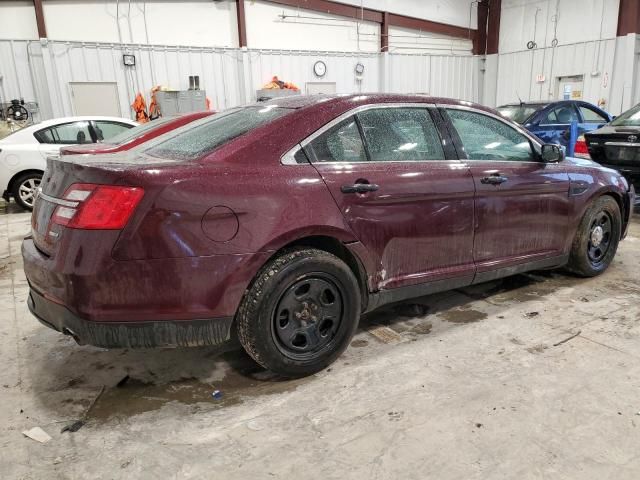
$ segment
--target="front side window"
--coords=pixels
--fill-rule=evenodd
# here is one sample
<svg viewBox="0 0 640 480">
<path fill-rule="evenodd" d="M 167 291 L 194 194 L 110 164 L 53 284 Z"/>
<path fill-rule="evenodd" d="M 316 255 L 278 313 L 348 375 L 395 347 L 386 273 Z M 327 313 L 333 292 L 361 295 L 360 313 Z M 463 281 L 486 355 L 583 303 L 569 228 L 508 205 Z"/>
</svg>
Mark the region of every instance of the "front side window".
<svg viewBox="0 0 640 480">
<path fill-rule="evenodd" d="M 228 111 L 213 116 L 207 121 L 192 128 L 180 129 L 168 139 L 152 147 L 145 152 L 151 156 L 181 160 L 194 160 L 207 154 L 226 143 L 291 111 L 287 109 L 270 106 L 260 108 L 251 106 Z"/>
<path fill-rule="evenodd" d="M 609 121 L 599 113 L 591 109 L 584 106 L 580 106 L 580 111 L 585 123 L 606 123 Z"/>
<path fill-rule="evenodd" d="M 501 121 L 481 113 L 455 109 L 446 109 L 449 116 L 459 136 L 468 160 L 502 160 L 525 161 L 536 161 L 536 156 L 533 151 L 529 139 L 510 126 Z"/>
<path fill-rule="evenodd" d="M 575 109 L 570 105 L 565 105 L 567 106 L 562 106 L 551 109 L 541 121 L 540 124 L 543 125 L 558 125 L 556 124 L 564 125 L 579 121 L 577 113 Z"/>
<path fill-rule="evenodd" d="M 47 128 L 34 133 L 34 135 L 40 143 L 65 144 L 75 144 L 92 143 L 93 141 L 89 129 L 89 121 L 80 121 L 78 122 L 69 123 Z"/>
<path fill-rule="evenodd" d="M 367 160 L 365 150 L 355 117 L 352 116 L 332 127 L 309 143 L 305 148 L 306 153 L 312 162 L 362 162 Z"/>
<path fill-rule="evenodd" d="M 393 107 L 371 109 L 357 114 L 364 135 L 368 153 L 371 161 L 409 161 L 442 160 L 444 156 L 441 140 L 435 125 L 426 108 Z"/>
</svg>

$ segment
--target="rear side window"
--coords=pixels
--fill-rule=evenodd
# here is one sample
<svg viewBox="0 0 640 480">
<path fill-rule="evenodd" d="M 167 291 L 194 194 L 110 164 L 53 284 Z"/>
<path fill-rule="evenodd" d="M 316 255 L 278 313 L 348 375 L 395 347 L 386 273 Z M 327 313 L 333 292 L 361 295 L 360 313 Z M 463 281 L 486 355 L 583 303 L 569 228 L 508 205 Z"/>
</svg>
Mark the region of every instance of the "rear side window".
<svg viewBox="0 0 640 480">
<path fill-rule="evenodd" d="M 354 116 L 349 118 L 337 124 L 313 140 L 305 149 L 312 162 L 363 162 L 367 160 L 366 154 L 360 133 Z"/>
<path fill-rule="evenodd" d="M 468 160 L 498 160 L 531 161 L 536 160 L 529 139 L 505 123 L 489 116 L 475 112 L 453 109 L 446 110 L 459 136 Z"/>
<path fill-rule="evenodd" d="M 608 121 L 606 118 L 597 112 L 589 108 L 580 105 L 580 111 L 582 115 L 583 119 L 585 123 L 607 123 Z"/>
<path fill-rule="evenodd" d="M 268 106 L 263 108 L 249 107 L 230 111 L 213 116 L 210 120 L 193 128 L 186 129 L 146 151 L 147 154 L 157 157 L 184 160 L 196 159 L 210 152 L 233 139 L 286 114 L 289 110 L 272 106 Z"/>
<path fill-rule="evenodd" d="M 93 141 L 89 129 L 89 121 L 80 121 L 78 122 L 69 123 L 47 128 L 34 133 L 34 135 L 40 143 L 61 144 L 75 144 L 92 143 Z"/>
<path fill-rule="evenodd" d="M 132 128 L 132 126 L 126 124 L 114 122 L 106 121 L 95 121 L 95 125 L 94 128 L 98 141 L 109 140 L 119 134 L 126 132 Z"/>
<path fill-rule="evenodd" d="M 356 115 L 360 122 L 371 161 L 411 161 L 440 160 L 445 159 L 440 137 L 427 109 L 423 108 L 408 108 L 394 107 L 367 110 Z"/>
</svg>

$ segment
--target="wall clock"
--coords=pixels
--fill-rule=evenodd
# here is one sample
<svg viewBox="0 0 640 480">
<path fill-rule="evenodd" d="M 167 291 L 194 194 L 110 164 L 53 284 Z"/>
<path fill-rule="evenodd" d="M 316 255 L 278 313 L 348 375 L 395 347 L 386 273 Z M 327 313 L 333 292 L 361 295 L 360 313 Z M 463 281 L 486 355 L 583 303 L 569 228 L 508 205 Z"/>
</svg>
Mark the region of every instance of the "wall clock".
<svg viewBox="0 0 640 480">
<path fill-rule="evenodd" d="M 322 61 L 318 61 L 314 64 L 313 68 L 314 74 L 318 77 L 322 77 L 326 74 L 327 68 L 326 64 Z"/>
</svg>

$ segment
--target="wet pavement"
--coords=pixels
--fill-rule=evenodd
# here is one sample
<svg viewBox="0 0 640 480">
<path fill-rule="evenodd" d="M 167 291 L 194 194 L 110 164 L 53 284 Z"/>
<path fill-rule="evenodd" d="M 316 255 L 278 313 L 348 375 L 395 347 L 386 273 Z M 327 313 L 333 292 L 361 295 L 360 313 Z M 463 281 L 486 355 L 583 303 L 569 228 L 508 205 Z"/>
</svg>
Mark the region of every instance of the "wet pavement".
<svg viewBox="0 0 640 480">
<path fill-rule="evenodd" d="M 29 216 L 13 205 L 0 205 L 0 360 L 3 370 L 0 386 L 0 478 L 348 478 L 387 479 L 520 478 L 639 479 L 640 457 L 636 450 L 640 440 L 640 256 L 640 217 L 636 219 L 610 270 L 596 279 L 581 279 L 558 272 L 536 272 L 392 305 L 364 316 L 348 351 L 330 368 L 307 379 L 285 380 L 256 367 L 235 342 L 216 348 L 137 350 L 107 350 L 79 345 L 39 324 L 26 309 L 27 288 L 19 253 L 21 239 L 29 228 Z M 23 436 L 21 431 L 40 426 L 53 438 L 44 445 Z M 75 432 L 60 432 L 80 419 L 84 424 Z"/>
</svg>

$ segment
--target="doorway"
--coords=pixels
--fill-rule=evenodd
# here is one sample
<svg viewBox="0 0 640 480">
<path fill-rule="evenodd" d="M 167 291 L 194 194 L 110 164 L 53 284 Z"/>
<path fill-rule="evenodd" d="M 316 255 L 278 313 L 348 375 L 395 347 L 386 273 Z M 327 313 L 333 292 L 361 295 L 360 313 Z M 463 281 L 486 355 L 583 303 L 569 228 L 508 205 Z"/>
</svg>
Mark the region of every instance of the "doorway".
<svg viewBox="0 0 640 480">
<path fill-rule="evenodd" d="M 557 77 L 556 82 L 556 91 L 555 98 L 558 100 L 578 100 L 583 98 L 584 86 L 584 75 L 577 75 L 575 76 L 569 76 Z"/>
<path fill-rule="evenodd" d="M 73 109 L 74 114 L 79 116 L 86 115 L 95 115 L 121 117 L 121 111 L 118 90 L 116 82 L 69 82 L 70 87 Z"/>
</svg>

